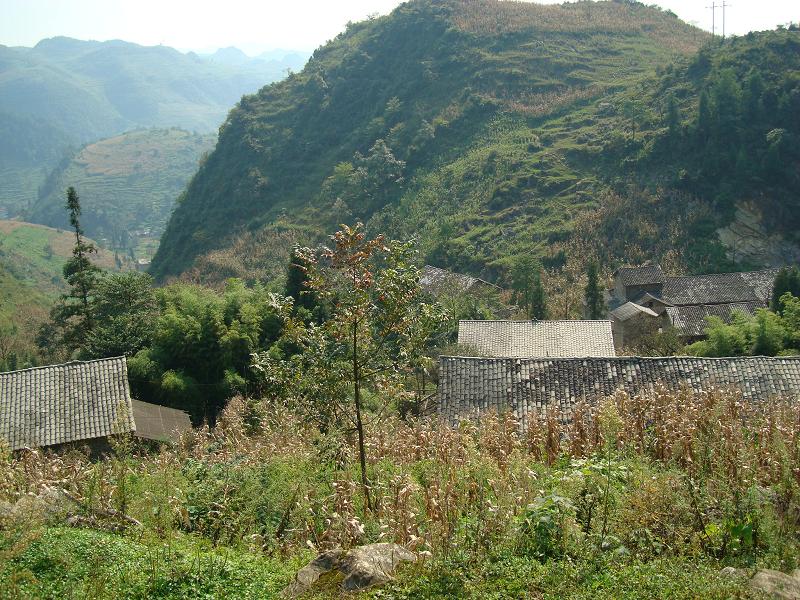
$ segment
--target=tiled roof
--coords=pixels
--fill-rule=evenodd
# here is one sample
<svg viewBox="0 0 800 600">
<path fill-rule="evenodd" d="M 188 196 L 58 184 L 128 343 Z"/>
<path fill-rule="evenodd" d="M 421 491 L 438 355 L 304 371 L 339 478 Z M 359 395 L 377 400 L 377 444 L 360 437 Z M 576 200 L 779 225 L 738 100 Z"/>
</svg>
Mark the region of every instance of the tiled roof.
<svg viewBox="0 0 800 600">
<path fill-rule="evenodd" d="M 12 450 L 27 447 L 48 446 L 106 436 L 115 433 L 129 432 L 135 430 L 125 357 L 41 367 L 0 374 L 0 436 L 9 442 Z"/>
<path fill-rule="evenodd" d="M 665 279 L 662 269 L 659 265 L 646 265 L 638 267 L 623 267 L 616 270 L 614 276 L 619 279 L 623 286 L 636 286 L 663 283 Z"/>
<path fill-rule="evenodd" d="M 559 409 L 568 414 L 578 401 L 594 402 L 621 389 L 633 394 L 652 389 L 660 383 L 674 390 L 687 386 L 699 391 L 715 387 L 735 387 L 747 401 L 765 400 L 771 397 L 788 397 L 800 400 L 800 357 L 767 358 L 763 357 L 709 358 L 680 357 L 648 358 L 627 357 L 611 358 L 547 359 L 440 357 L 438 414 L 451 422 L 488 410 L 503 412 L 511 410 L 524 426 L 528 415 L 536 413 L 542 415 L 547 409 Z"/>
<path fill-rule="evenodd" d="M 618 307 L 610 312 L 610 316 L 615 320 L 624 322 L 634 317 L 642 315 L 653 317 L 658 317 L 657 313 L 648 307 L 632 302 L 626 302 L 626 303 Z"/>
<path fill-rule="evenodd" d="M 485 356 L 526 357 L 562 357 L 615 356 L 611 321 L 476 321 L 459 321 L 458 344 L 470 347 Z"/>
<path fill-rule="evenodd" d="M 763 308 L 765 304 L 758 302 L 745 302 L 739 303 L 708 305 L 670 306 L 665 309 L 673 326 L 684 336 L 700 336 L 705 335 L 705 330 L 708 326 L 707 317 L 716 316 L 728 323 L 734 311 L 738 311 L 750 316 L 754 315 L 758 308 Z"/>
<path fill-rule="evenodd" d="M 757 302 L 764 306 L 769 302 L 775 278 L 780 269 L 770 269 L 759 271 L 692 276 L 668 277 L 665 282 L 661 296 L 668 304 L 679 305 L 721 304 L 745 302 Z"/>
<path fill-rule="evenodd" d="M 192 428 L 189 416 L 186 412 L 180 410 L 143 402 L 133 399 L 132 406 L 137 437 L 160 441 L 177 441 L 180 434 Z"/>
<path fill-rule="evenodd" d="M 420 281 L 420 285 L 423 290 L 435 296 L 445 292 L 465 292 L 477 287 L 486 287 L 498 289 L 495 285 L 478 278 L 473 277 L 469 275 L 457 273 L 428 265 L 425 265 Z"/>
</svg>

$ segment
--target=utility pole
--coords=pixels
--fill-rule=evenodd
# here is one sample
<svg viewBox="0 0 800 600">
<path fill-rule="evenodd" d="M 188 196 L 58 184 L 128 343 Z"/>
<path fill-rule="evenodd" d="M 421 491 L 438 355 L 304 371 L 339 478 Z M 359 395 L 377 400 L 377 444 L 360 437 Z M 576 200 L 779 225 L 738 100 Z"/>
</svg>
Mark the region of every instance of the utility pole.
<svg viewBox="0 0 800 600">
<path fill-rule="evenodd" d="M 723 0 L 722 5 L 722 38 L 725 39 L 725 11 L 726 7 L 730 7 L 731 5 L 730 4 L 726 4 L 725 0 Z"/>
<path fill-rule="evenodd" d="M 707 6 L 706 8 L 712 10 L 712 37 L 715 36 L 715 15 L 717 6 L 716 1 L 713 1 L 711 6 Z"/>
</svg>

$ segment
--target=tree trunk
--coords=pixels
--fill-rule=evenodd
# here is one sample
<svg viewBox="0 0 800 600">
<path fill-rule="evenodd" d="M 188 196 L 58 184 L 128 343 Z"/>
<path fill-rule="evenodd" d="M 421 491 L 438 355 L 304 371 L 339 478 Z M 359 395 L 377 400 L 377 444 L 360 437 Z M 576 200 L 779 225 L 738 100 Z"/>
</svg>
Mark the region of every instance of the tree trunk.
<svg viewBox="0 0 800 600">
<path fill-rule="evenodd" d="M 358 362 L 357 345 L 357 320 L 354 320 L 352 330 L 353 358 L 353 370 L 354 394 L 356 417 L 356 425 L 358 436 L 358 444 L 362 489 L 367 510 L 372 510 L 372 507 L 368 484 L 366 464 L 366 455 L 364 439 L 364 431 L 361 413 L 360 378 L 360 371 Z"/>
</svg>

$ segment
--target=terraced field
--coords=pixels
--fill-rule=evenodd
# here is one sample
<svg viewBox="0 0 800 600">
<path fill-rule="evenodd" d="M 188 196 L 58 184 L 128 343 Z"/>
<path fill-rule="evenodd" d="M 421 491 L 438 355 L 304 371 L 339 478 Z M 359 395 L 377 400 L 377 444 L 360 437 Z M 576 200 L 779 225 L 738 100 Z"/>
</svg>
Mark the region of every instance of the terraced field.
<svg viewBox="0 0 800 600">
<path fill-rule="evenodd" d="M 0 330 L 11 325 L 16 326 L 20 337 L 30 340 L 39 324 L 45 319 L 51 306 L 65 288 L 62 272 L 63 263 L 71 255 L 74 239 L 70 232 L 19 221 L 0 220 Z M 113 252 L 100 250 L 94 260 L 102 268 L 111 270 L 130 267 L 130 262 L 121 257 L 118 264 Z"/>
<path fill-rule="evenodd" d="M 68 227 L 67 215 L 63 208 L 65 188 L 72 185 L 78 190 L 83 210 L 82 223 L 87 233 L 104 247 L 141 258 L 152 255 L 177 199 L 194 173 L 203 154 L 213 148 L 216 136 L 195 134 L 179 129 L 141 129 L 89 144 L 50 176 L 28 216 L 29 221 L 56 227 Z"/>
</svg>

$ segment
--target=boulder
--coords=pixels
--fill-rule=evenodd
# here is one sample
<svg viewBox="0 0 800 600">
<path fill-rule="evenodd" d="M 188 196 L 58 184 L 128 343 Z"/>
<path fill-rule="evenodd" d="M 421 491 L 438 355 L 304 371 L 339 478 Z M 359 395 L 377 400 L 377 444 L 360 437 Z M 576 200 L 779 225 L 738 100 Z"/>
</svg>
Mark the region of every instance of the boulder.
<svg viewBox="0 0 800 600">
<path fill-rule="evenodd" d="M 75 507 L 74 501 L 63 491 L 55 488 L 45 488 L 39 495 L 27 494 L 22 496 L 14 503 L 0 503 L 0 519 L 13 523 L 21 523 L 35 521 L 43 521 L 54 522 L 61 521 L 67 518 Z"/>
<path fill-rule="evenodd" d="M 763 569 L 758 571 L 748 584 L 751 589 L 765 593 L 776 599 L 783 600 L 800 600 L 800 574 L 797 569 L 792 575 L 785 574 L 779 571 Z"/>
<path fill-rule="evenodd" d="M 323 575 L 336 571 L 345 576 L 340 587 L 345 591 L 357 591 L 383 584 L 391 579 L 397 567 L 403 562 L 416 562 L 416 555 L 402 546 L 392 543 L 377 543 L 354 548 L 348 551 L 337 549 L 322 553 L 307 565 L 298 571 L 293 582 L 282 591 L 285 597 L 296 597 L 308 591 Z"/>
<path fill-rule="evenodd" d="M 746 583 L 751 590 L 765 594 L 778 600 L 800 600 L 800 569 L 795 569 L 791 575 L 768 569 L 761 569 Z M 721 575 L 728 577 L 747 577 L 748 573 L 745 569 L 739 569 L 732 567 L 726 567 L 719 571 Z"/>
</svg>

